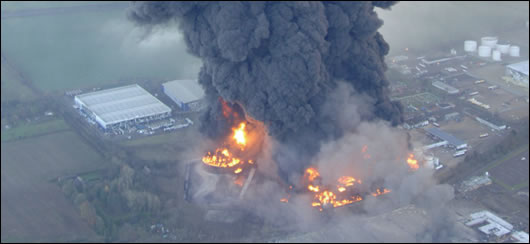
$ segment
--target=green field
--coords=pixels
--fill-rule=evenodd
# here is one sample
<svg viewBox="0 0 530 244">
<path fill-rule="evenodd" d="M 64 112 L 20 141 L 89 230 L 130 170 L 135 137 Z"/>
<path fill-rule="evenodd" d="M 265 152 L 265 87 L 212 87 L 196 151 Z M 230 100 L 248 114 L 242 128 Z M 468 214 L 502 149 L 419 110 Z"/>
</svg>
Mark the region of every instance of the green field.
<svg viewBox="0 0 530 244">
<path fill-rule="evenodd" d="M 9 241 L 48 242 L 62 241 L 66 242 L 77 241 L 102 241 L 80 216 L 77 208 L 65 196 L 60 187 L 50 181 L 61 176 L 70 176 L 82 172 L 87 172 L 87 178 L 95 178 L 98 174 L 90 172 L 108 167 L 109 163 L 105 161 L 102 157 L 86 144 L 74 132 L 69 131 L 8 142 L 1 142 L 1 190 L 2 194 L 1 207 L 2 216 L 1 221 L 2 242 Z"/>
<path fill-rule="evenodd" d="M 196 78 L 201 64 L 200 60 L 188 54 L 179 32 L 176 27 L 165 30 L 154 30 L 152 36 L 146 35 L 146 30 L 136 26 L 126 18 L 126 9 L 111 9 L 106 10 L 78 12 L 51 15 L 33 16 L 3 19 L 1 23 L 2 45 L 2 54 L 39 89 L 45 92 L 54 91 L 63 91 L 71 89 L 97 87 L 115 83 L 134 83 L 138 81 L 153 80 L 166 80 Z"/>
<path fill-rule="evenodd" d="M 529 181 L 528 176 L 528 163 L 523 160 L 520 160 L 521 156 L 528 151 L 529 144 L 527 144 L 518 148 L 501 158 L 490 163 L 478 172 L 482 173 L 481 174 L 487 171 L 491 171 L 491 175 L 490 177 L 494 182 L 502 187 L 508 191 L 517 191 L 528 186 Z"/>
<path fill-rule="evenodd" d="M 64 120 L 60 119 L 53 120 L 40 123 L 34 123 L 20 126 L 6 130 L 3 129 L 1 135 L 1 141 L 4 142 L 12 140 L 27 138 L 59 131 L 68 130 L 69 126 L 65 122 Z"/>
<path fill-rule="evenodd" d="M 21 83 L 16 74 L 10 69 L 8 67 L 3 61 L 1 64 L 1 102 L 5 102 L 15 100 L 23 101 L 27 101 L 31 100 L 35 98 L 35 94 L 31 90 L 31 89 Z"/>
</svg>

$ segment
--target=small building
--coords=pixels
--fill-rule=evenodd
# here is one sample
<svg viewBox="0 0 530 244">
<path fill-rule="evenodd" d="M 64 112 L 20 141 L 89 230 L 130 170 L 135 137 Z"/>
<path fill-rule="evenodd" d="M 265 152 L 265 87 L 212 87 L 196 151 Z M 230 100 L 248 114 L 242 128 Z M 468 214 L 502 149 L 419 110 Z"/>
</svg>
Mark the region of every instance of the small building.
<svg viewBox="0 0 530 244">
<path fill-rule="evenodd" d="M 198 83 L 197 80 L 174 80 L 162 84 L 164 92 L 168 97 L 172 100 L 184 111 L 191 111 L 196 104 L 200 103 L 200 101 L 204 96 L 204 92 L 202 88 Z"/>
<path fill-rule="evenodd" d="M 449 145 L 457 149 L 462 149 L 467 148 L 467 144 L 466 142 L 462 140 L 457 138 L 451 134 L 448 133 L 436 127 L 434 127 L 426 129 L 427 133 L 443 141 L 447 141 L 448 145 Z"/>
<path fill-rule="evenodd" d="M 444 120 L 448 121 L 449 120 L 459 120 L 460 118 L 460 113 L 458 112 L 454 112 L 450 113 L 444 115 Z"/>
<path fill-rule="evenodd" d="M 446 92 L 449 94 L 455 94 L 459 93 L 459 89 L 456 88 L 440 81 L 436 81 L 432 83 L 433 86 Z"/>
<path fill-rule="evenodd" d="M 520 82 L 523 85 L 527 87 L 529 86 L 529 60 L 528 60 L 517 63 L 511 64 L 506 66 L 506 75 L 511 77 L 512 78 L 516 81 Z"/>
<path fill-rule="evenodd" d="M 445 62 L 450 61 L 456 59 L 462 59 L 466 57 L 464 56 L 449 56 L 451 57 L 447 57 L 435 58 L 431 60 L 428 60 L 424 58 L 421 59 L 422 63 L 423 63 L 427 65 L 439 64 Z"/>
<path fill-rule="evenodd" d="M 408 120 L 403 124 L 403 128 L 408 129 L 420 128 L 425 126 L 429 124 L 429 120 L 424 118 L 420 116 L 418 116 Z"/>
</svg>

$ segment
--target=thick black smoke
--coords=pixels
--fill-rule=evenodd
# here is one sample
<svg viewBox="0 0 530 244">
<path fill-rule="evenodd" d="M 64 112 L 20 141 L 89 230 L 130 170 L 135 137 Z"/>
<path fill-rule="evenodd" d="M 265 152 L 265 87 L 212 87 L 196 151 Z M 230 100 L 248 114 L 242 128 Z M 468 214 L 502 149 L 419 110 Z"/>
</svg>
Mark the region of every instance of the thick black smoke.
<svg viewBox="0 0 530 244">
<path fill-rule="evenodd" d="M 383 74 L 385 70 L 384 57 L 389 52 L 389 47 L 377 30 L 382 24 L 373 7 L 389 8 L 395 2 L 376 1 L 372 2 L 134 2 L 128 16 L 137 23 L 147 25 L 167 23 L 175 20 L 183 32 L 189 51 L 202 59 L 203 63 L 199 76 L 199 82 L 203 87 L 210 105 L 203 117 L 202 127 L 209 136 L 216 137 L 229 131 L 221 113 L 219 97 L 233 104 L 238 104 L 252 117 L 263 122 L 267 127 L 269 134 L 285 145 L 287 150 L 296 152 L 296 157 L 291 159 L 279 152 L 278 160 L 280 171 L 284 176 L 293 171 L 301 172 L 323 141 L 340 137 L 344 134 L 344 128 L 337 125 L 334 117 L 323 111 L 328 95 L 337 87 L 339 80 L 351 84 L 357 93 L 373 98 L 373 113 L 360 119 L 365 121 L 381 118 L 395 125 L 401 122 L 401 105 L 389 100 L 388 82 Z"/>
</svg>

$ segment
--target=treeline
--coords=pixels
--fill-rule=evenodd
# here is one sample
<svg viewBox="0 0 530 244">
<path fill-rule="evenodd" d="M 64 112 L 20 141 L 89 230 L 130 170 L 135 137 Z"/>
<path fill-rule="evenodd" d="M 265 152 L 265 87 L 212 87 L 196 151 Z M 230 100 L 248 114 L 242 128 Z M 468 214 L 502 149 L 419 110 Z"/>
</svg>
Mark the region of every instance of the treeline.
<svg viewBox="0 0 530 244">
<path fill-rule="evenodd" d="M 2 102 L 1 107 L 1 116 L 3 120 L 12 127 L 15 127 L 21 123 L 25 123 L 27 119 L 32 120 L 37 117 L 44 117 L 44 113 L 47 111 L 55 111 L 57 107 L 56 101 L 50 96 L 42 96 L 34 100 L 28 101 L 24 101 L 13 100 Z"/>
<path fill-rule="evenodd" d="M 112 167 L 105 171 L 100 171 L 98 177 L 86 177 L 80 176 L 61 181 L 59 183 L 65 195 L 77 206 L 82 217 L 97 233 L 104 236 L 106 241 L 113 241 L 121 239 L 121 227 L 128 223 L 128 229 L 132 228 L 129 223 L 133 223 L 155 217 L 161 212 L 162 206 L 161 201 L 158 196 L 149 190 L 152 181 L 151 174 L 145 170 L 135 170 L 125 163 L 114 157 Z M 135 233 L 143 230 L 135 227 Z M 97 178 L 94 180 L 89 178 Z"/>
</svg>

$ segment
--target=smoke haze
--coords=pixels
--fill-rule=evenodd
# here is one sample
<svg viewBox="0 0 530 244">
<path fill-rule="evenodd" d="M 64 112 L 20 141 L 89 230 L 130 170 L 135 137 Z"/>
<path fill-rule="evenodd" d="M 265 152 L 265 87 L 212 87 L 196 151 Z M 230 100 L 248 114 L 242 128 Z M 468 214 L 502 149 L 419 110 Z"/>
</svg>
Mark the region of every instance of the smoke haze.
<svg viewBox="0 0 530 244">
<path fill-rule="evenodd" d="M 184 35 L 184 39 L 190 53 L 202 59 L 203 65 L 199 74 L 199 82 L 204 89 L 210 106 L 202 118 L 202 128 L 206 135 L 215 140 L 229 133 L 231 124 L 223 118 L 220 97 L 234 107 L 240 107 L 251 117 L 264 123 L 269 133 L 258 165 L 260 172 L 271 177 L 278 175 L 290 184 L 299 184 L 305 168 L 311 165 L 318 167 L 324 183 L 332 184 L 340 175 L 349 175 L 363 180 L 362 190 L 370 191 L 373 182 L 393 191 L 386 197 L 365 199 L 362 203 L 362 212 L 354 215 L 364 217 L 413 204 L 425 210 L 428 221 L 416 233 L 422 233 L 412 240 L 405 238 L 398 240 L 421 241 L 442 241 L 452 234 L 451 219 L 446 214 L 445 204 L 454 197 L 452 186 L 438 185 L 432 178 L 433 170 L 421 168 L 412 174 L 404 160 L 409 149 L 408 135 L 392 126 L 402 123 L 402 106 L 389 100 L 388 82 L 384 74 L 386 67 L 383 57 L 389 53 L 389 47 L 378 30 L 384 22 L 378 18 L 375 8 L 389 9 L 395 2 L 156 2 L 136 2 L 128 15 L 134 22 L 145 26 L 177 24 Z M 351 218 L 353 214 L 346 209 L 339 209 L 328 219 L 322 218 L 311 206 L 312 194 L 294 194 L 287 205 L 278 200 L 287 194 L 279 183 L 271 181 L 252 188 L 245 197 L 247 205 L 268 222 L 302 231 L 313 231 L 317 228 L 330 229 L 341 223 L 361 231 L 341 232 L 342 241 L 378 240 L 372 227 L 366 226 L 358 219 Z M 370 157 L 366 158 L 361 149 L 365 146 Z M 325 240 L 341 241 L 340 237 Z"/>
</svg>

